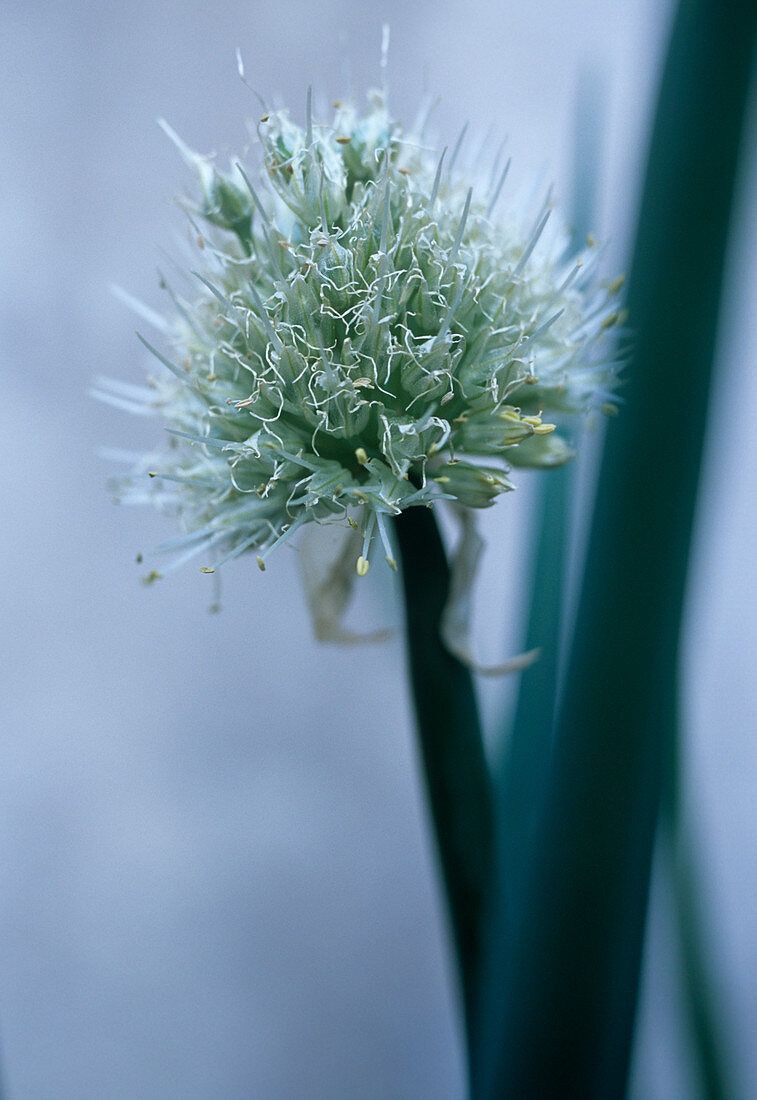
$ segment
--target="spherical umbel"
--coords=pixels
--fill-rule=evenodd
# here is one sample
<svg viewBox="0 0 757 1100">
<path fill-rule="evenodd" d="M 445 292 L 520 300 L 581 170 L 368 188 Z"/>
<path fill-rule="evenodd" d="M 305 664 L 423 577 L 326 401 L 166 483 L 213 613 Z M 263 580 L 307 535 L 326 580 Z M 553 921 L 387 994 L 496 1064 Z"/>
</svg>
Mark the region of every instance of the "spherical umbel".
<svg viewBox="0 0 757 1100">
<path fill-rule="evenodd" d="M 178 562 L 202 553 L 209 571 L 243 551 L 253 549 L 262 568 L 269 553 L 306 522 L 357 524 L 364 535 L 354 562 L 358 575 L 367 573 L 375 534 L 393 561 L 387 518 L 443 498 L 470 508 L 485 508 L 511 486 L 510 465 L 554 467 L 573 453 L 565 434 L 574 415 L 607 402 L 615 378 L 614 344 L 606 335 L 619 316 L 612 300 L 619 286 L 600 284 L 595 275 L 594 251 L 566 260 L 566 235 L 546 231 L 550 202 L 523 228 L 512 212 L 498 216 L 505 170 L 484 187 L 471 183 L 390 118 L 381 95 L 372 92 L 366 114 L 340 104 L 330 125 L 313 121 L 309 102 L 305 129 L 295 126 L 284 110 L 264 116 L 258 127 L 264 169 L 261 183 L 239 163 L 223 173 L 164 126 L 198 176 L 200 193 L 191 215 L 204 221 L 215 241 L 202 229 L 194 298 L 178 299 L 170 330 L 173 352 L 151 349 L 168 370 L 152 381 L 142 406 L 162 419 L 172 435 L 172 446 L 144 466 L 154 478 L 134 477 L 126 491 L 132 499 L 149 499 L 178 514 L 184 533 L 174 541 Z"/>
</svg>

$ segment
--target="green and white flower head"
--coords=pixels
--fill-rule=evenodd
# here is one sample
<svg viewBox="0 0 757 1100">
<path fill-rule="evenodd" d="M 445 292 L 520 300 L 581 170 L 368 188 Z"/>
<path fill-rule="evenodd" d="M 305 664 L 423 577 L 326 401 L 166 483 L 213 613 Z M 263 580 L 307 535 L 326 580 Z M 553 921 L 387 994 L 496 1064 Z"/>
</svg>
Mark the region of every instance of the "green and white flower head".
<svg viewBox="0 0 757 1100">
<path fill-rule="evenodd" d="M 168 545 L 177 550 L 175 564 L 200 554 L 207 572 L 246 550 L 254 552 L 262 569 L 270 553 L 306 523 L 343 524 L 360 530 L 351 569 L 364 576 L 377 549 L 394 565 L 390 519 L 408 508 L 429 506 L 442 498 L 470 510 L 488 507 L 511 486 L 511 466 L 552 467 L 571 457 L 571 426 L 589 407 L 606 405 L 614 385 L 616 347 L 608 332 L 618 319 L 615 284 L 600 283 L 595 274 L 596 247 L 566 261 L 567 234 L 548 228 L 550 201 L 524 225 L 504 201 L 506 165 L 484 182 L 467 180 L 451 156 L 431 151 L 420 133 L 404 132 L 390 116 L 382 93 L 371 92 L 366 112 L 338 103 L 331 123 L 315 121 L 308 96 L 305 127 L 296 126 L 285 110 L 265 114 L 257 127 L 263 172 L 234 163 L 227 172 L 191 150 L 164 124 L 199 180 L 199 196 L 189 212 L 197 225 L 198 262 L 193 296 L 173 298 L 176 312 L 167 329 L 171 348 L 150 349 L 167 368 L 139 393 L 118 385 L 113 398 L 159 417 L 171 433 L 171 446 L 146 460 L 125 491 L 132 500 L 150 500 L 177 515 L 184 533 Z"/>
</svg>

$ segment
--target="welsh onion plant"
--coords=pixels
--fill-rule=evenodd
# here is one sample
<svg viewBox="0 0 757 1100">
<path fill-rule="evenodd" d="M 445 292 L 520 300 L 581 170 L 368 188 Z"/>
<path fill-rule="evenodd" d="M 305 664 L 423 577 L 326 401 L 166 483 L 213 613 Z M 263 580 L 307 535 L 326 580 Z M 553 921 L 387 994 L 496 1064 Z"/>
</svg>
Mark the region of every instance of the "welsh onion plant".
<svg viewBox="0 0 757 1100">
<path fill-rule="evenodd" d="M 224 171 L 163 126 L 198 179 L 197 195 L 186 203 L 197 252 L 194 293 L 172 296 L 170 316 L 156 319 L 165 339 L 160 349 L 141 339 L 162 366 L 143 388 L 104 382 L 101 395 L 122 407 L 158 418 L 170 431 L 171 446 L 145 458 L 119 488 L 128 500 L 153 503 L 176 516 L 182 532 L 162 547 L 172 554 L 168 569 L 198 557 L 206 574 L 246 553 L 264 570 L 271 552 L 309 525 L 339 526 L 348 536 L 333 564 L 328 586 L 341 592 L 367 573 L 378 545 L 391 568 L 401 565 L 411 680 L 426 781 L 457 958 L 474 1096 L 622 1096 L 627 1076 L 652 843 L 671 733 L 672 670 L 717 296 L 719 275 L 748 59 L 743 40 L 728 80 L 723 65 L 735 26 L 754 18 L 737 12 L 707 62 L 700 49 L 712 31 L 713 0 L 684 1 L 667 69 L 631 286 L 636 349 L 621 415 L 610 431 L 584 592 L 561 712 L 553 695 L 539 710 L 540 729 L 528 729 L 534 711 L 525 706 L 511 738 L 516 747 L 530 734 L 546 749 L 542 767 L 521 775 L 491 769 L 484 751 L 470 661 L 453 610 L 475 567 L 473 516 L 513 488 L 512 467 L 540 468 L 547 479 L 573 456 L 583 413 L 611 409 L 619 362 L 620 281 L 600 275 L 596 245 L 571 249 L 569 228 L 554 225 L 551 197 L 528 219 L 507 199 L 507 165 L 494 162 L 485 181 L 458 167 L 460 148 L 433 152 L 422 129 L 405 131 L 391 118 L 383 93 L 371 93 L 367 111 L 340 103 L 328 123 L 316 118 L 309 94 L 302 127 L 284 111 L 265 111 L 256 126 L 262 172 L 236 161 Z M 728 118 L 706 188 L 696 193 L 673 164 L 678 149 L 689 169 L 711 132 L 688 114 L 700 64 L 720 90 Z M 654 386 L 669 395 L 688 386 L 692 432 L 666 477 L 637 484 L 640 441 L 665 438 L 671 400 L 655 400 Z M 520 781 L 536 815 L 527 832 L 515 814 L 520 871 L 512 877 L 502 800 Z M 706 199 L 711 225 L 698 249 L 675 251 L 685 234 L 674 212 L 683 195 L 699 215 Z M 466 533 L 451 570 L 435 517 L 444 506 L 455 510 Z M 654 594 L 675 585 L 662 628 L 648 592 L 640 590 L 634 546 L 649 568 Z M 669 315 L 671 279 L 692 294 Z M 697 348 L 678 330 L 699 316 Z M 650 495 L 656 502 L 653 540 L 643 514 Z M 670 515 L 670 497 L 682 487 L 681 510 Z M 709 263 L 710 278 L 703 291 L 695 276 Z M 600 949 L 586 945 L 587 926 Z"/>
<path fill-rule="evenodd" d="M 199 262 L 192 299 L 173 298 L 174 309 L 159 325 L 168 337 L 164 351 L 141 339 L 164 368 L 142 389 L 105 382 L 101 394 L 116 404 L 160 418 L 171 434 L 171 447 L 147 457 L 118 490 L 126 500 L 155 503 L 176 516 L 183 530 L 162 548 L 173 553 L 170 569 L 202 554 L 205 573 L 250 550 L 263 570 L 270 553 L 307 524 L 336 525 L 355 531 L 353 555 L 341 551 L 334 563 L 332 587 L 349 585 L 345 571 L 365 577 L 377 541 L 390 567 L 403 560 L 411 670 L 428 785 L 449 901 L 469 1028 L 476 996 L 482 911 L 492 876 L 490 790 L 469 670 L 458 658 L 465 647 L 452 615 L 443 641 L 439 629 L 453 601 L 433 508 L 447 504 L 465 516 L 470 550 L 470 516 L 513 488 L 512 467 L 556 468 L 573 457 L 579 419 L 592 409 L 607 409 L 616 380 L 620 281 L 600 277 L 597 245 L 568 250 L 569 227 L 555 222 L 550 195 L 528 219 L 506 190 L 509 162 L 490 165 L 486 178 L 473 180 L 457 166 L 461 146 L 435 153 L 422 132 L 404 131 L 389 114 L 383 93 L 372 92 L 366 112 L 341 104 L 327 124 L 314 118 L 309 94 L 302 128 L 285 111 L 265 112 L 257 125 L 262 173 L 235 162 L 227 172 L 189 148 L 165 122 L 163 127 L 197 177 L 199 195 L 187 202 Z M 458 588 L 472 582 L 470 561 L 459 568 Z"/>
</svg>

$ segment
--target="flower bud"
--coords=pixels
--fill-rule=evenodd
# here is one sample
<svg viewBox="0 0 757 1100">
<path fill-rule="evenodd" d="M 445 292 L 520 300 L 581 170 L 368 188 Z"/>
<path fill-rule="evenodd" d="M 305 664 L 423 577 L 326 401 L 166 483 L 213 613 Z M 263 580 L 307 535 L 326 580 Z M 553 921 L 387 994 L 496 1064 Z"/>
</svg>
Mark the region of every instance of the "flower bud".
<svg viewBox="0 0 757 1100">
<path fill-rule="evenodd" d="M 515 488 L 502 470 L 486 466 L 480 466 L 462 461 L 445 465 L 434 479 L 443 489 L 445 493 L 452 495 L 459 503 L 469 507 L 480 508 L 490 507 L 501 492 Z"/>
</svg>

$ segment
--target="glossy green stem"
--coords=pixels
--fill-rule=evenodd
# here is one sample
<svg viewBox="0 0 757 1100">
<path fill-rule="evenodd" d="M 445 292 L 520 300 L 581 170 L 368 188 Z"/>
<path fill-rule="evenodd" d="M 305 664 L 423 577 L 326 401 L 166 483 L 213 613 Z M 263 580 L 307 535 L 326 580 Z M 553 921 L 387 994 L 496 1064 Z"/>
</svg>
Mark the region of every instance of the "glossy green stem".
<svg viewBox="0 0 757 1100">
<path fill-rule="evenodd" d="M 470 671 L 444 647 L 440 634 L 440 622 L 448 594 L 450 575 L 444 548 L 432 510 L 416 506 L 395 520 L 405 600 L 408 662 L 424 773 L 455 943 L 469 1041 L 473 1032 L 481 952 L 481 927 L 492 876 L 493 819 L 490 778 L 484 752 L 475 691 Z"/>
</svg>

